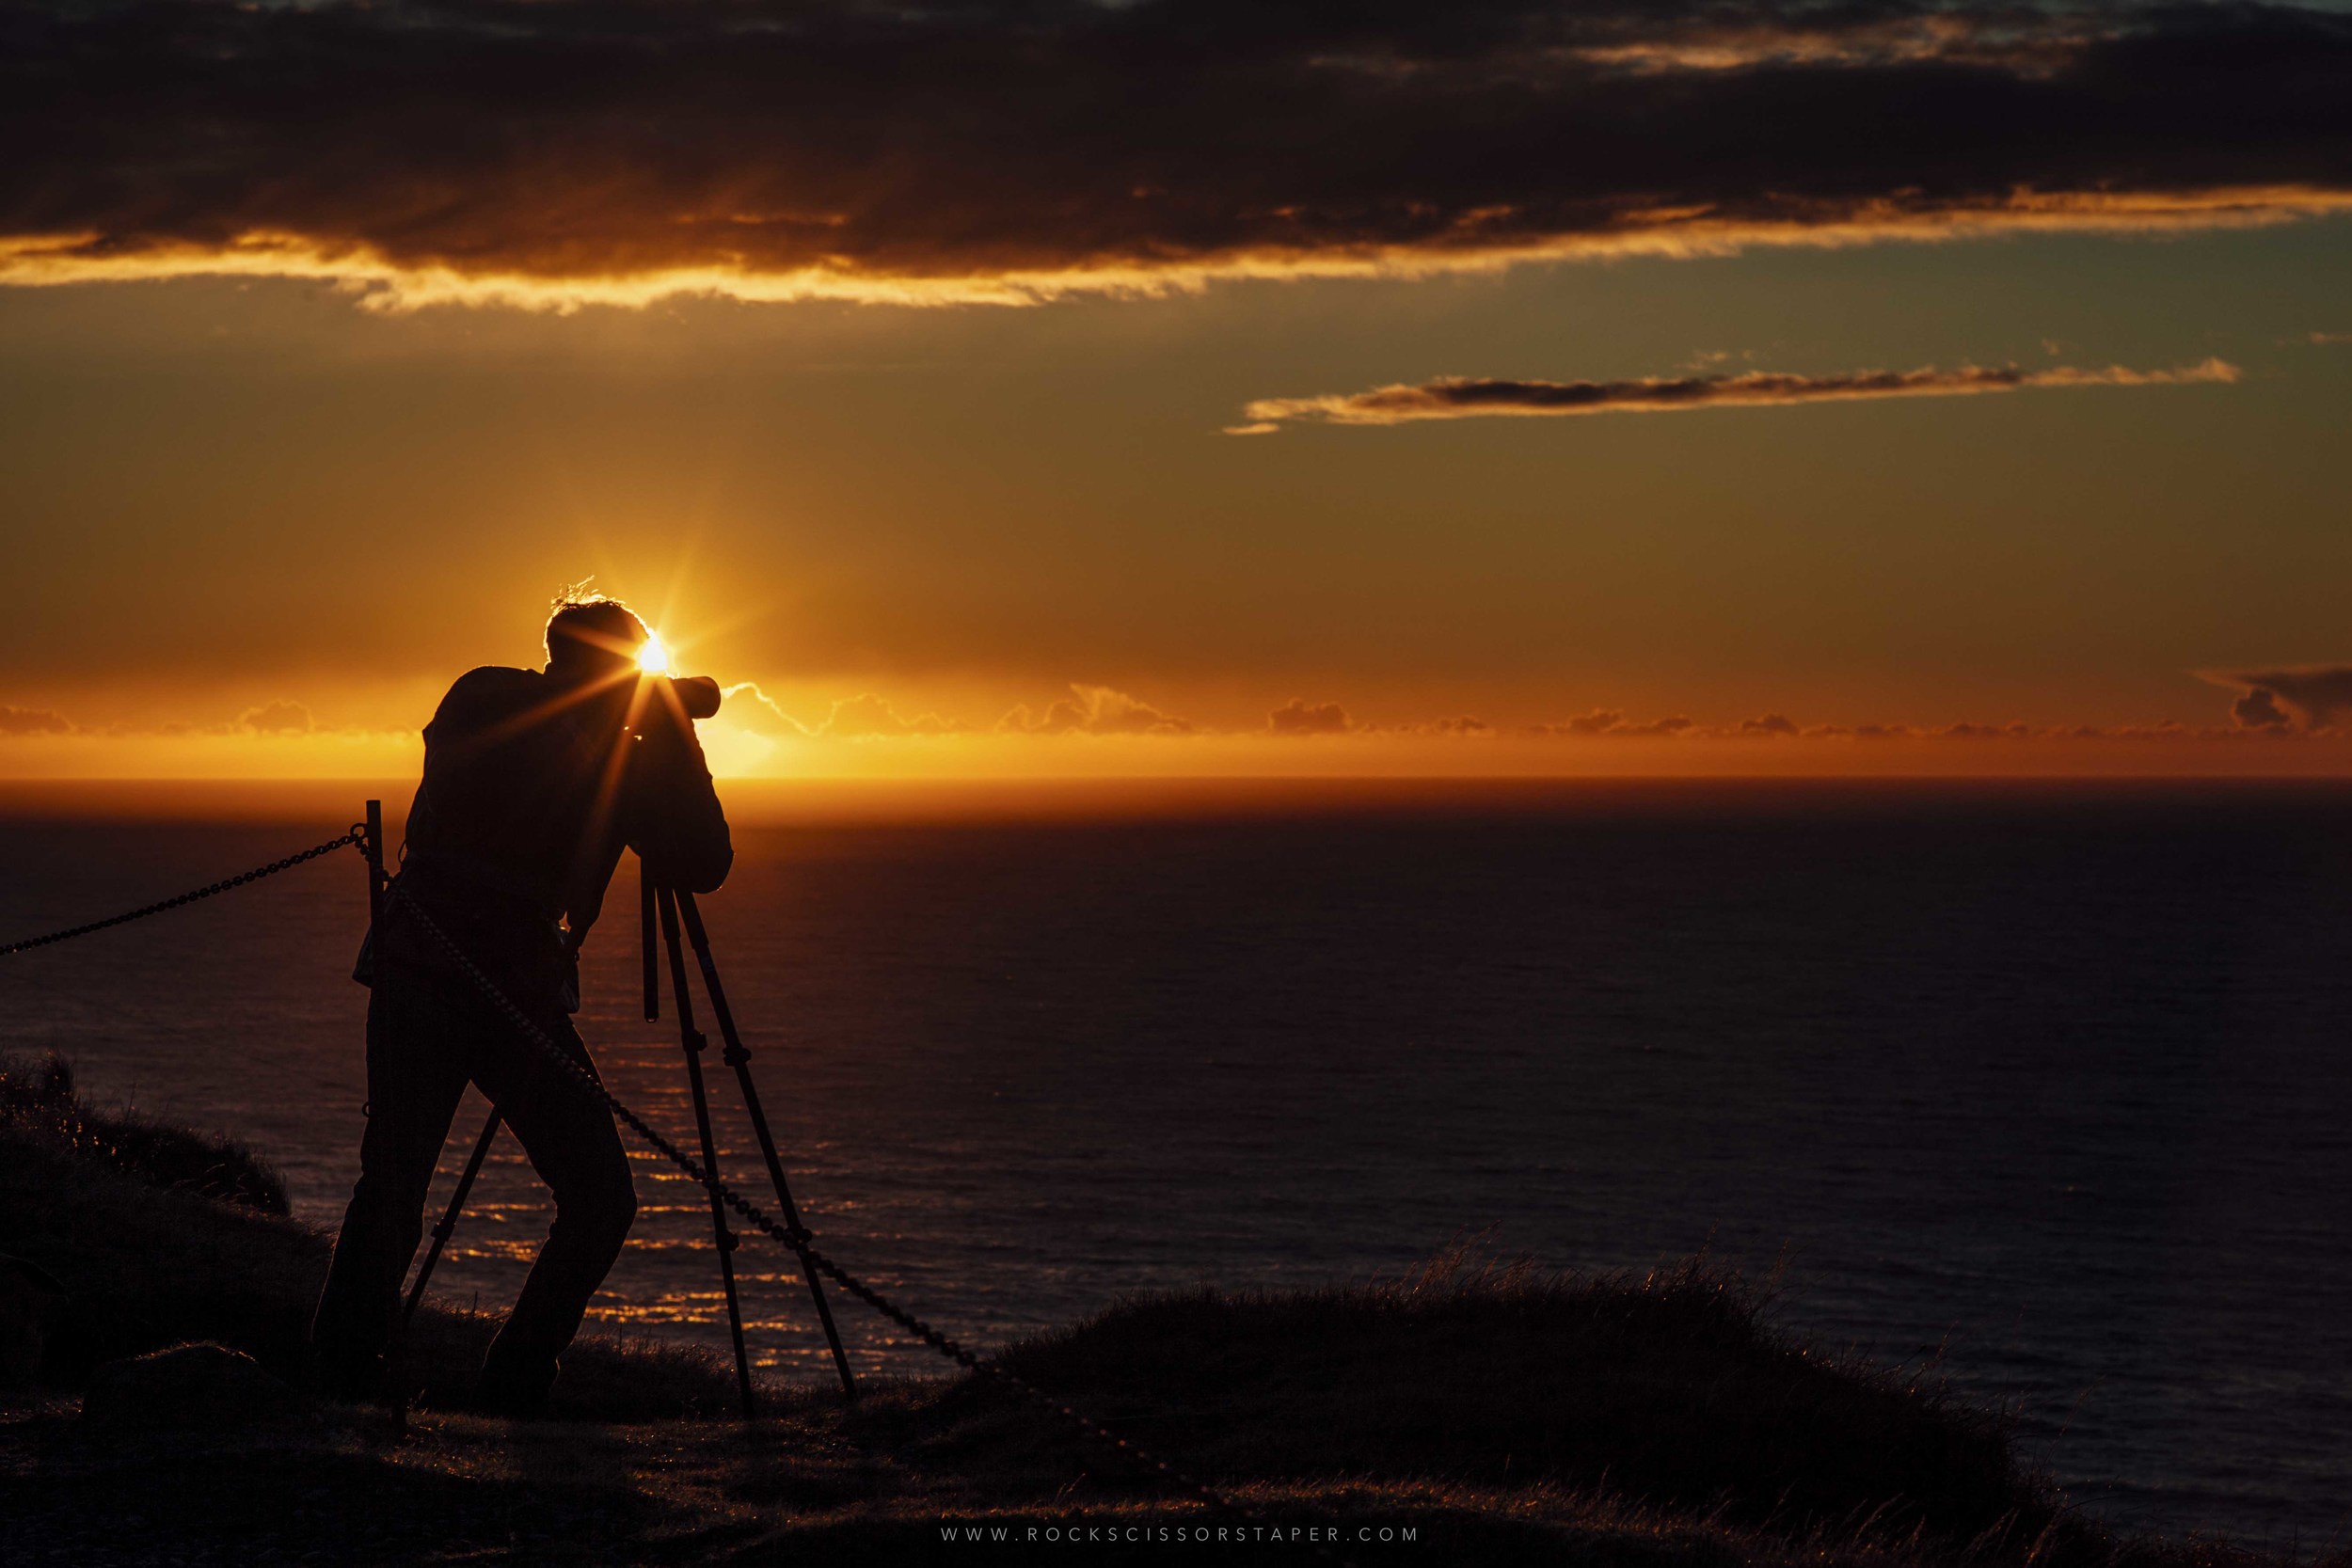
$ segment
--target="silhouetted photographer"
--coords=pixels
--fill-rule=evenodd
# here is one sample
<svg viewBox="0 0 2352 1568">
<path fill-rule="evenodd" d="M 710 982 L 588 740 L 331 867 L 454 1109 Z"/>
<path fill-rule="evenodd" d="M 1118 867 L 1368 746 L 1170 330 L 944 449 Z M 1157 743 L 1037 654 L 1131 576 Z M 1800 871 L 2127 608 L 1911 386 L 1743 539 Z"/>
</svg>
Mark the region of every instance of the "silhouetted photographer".
<svg viewBox="0 0 2352 1568">
<path fill-rule="evenodd" d="M 650 633 L 619 601 L 565 596 L 548 624 L 545 672 L 485 666 L 459 678 L 426 726 L 423 774 L 407 822 L 395 900 L 362 951 L 357 977 L 373 987 L 367 1027 L 369 1107 L 360 1170 L 312 1326 L 313 1362 L 324 1390 L 342 1399 L 372 1398 L 383 1388 L 400 1285 L 420 1242 L 431 1177 L 467 1083 L 475 1083 L 497 1108 L 554 1196 L 557 1215 L 518 1300 L 487 1353 L 476 1399 L 485 1408 L 523 1414 L 542 1406 L 588 1303 L 618 1256 L 637 1208 L 628 1164 L 609 1110 L 521 1037 L 401 908 L 411 901 L 538 1027 L 584 1065 L 590 1061 L 567 1015 L 578 1007 L 577 958 L 624 848 L 635 849 L 659 883 L 701 894 L 717 889 L 732 865 L 731 837 L 691 724 L 718 708 L 713 683 L 646 674 L 640 663 Z"/>
</svg>

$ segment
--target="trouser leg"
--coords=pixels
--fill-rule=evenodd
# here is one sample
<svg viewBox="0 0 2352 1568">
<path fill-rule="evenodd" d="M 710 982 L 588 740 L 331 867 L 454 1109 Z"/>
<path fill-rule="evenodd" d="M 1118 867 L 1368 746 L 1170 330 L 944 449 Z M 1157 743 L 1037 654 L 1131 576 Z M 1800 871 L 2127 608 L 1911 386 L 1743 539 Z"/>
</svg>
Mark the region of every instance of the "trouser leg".
<svg viewBox="0 0 2352 1568">
<path fill-rule="evenodd" d="M 461 1047 L 462 1021 L 428 986 L 390 966 L 382 967 L 371 996 L 367 1030 L 368 1121 L 361 1148 L 361 1172 L 344 1217 L 311 1328 L 313 1368 L 327 1393 L 345 1398 L 368 1398 L 380 1390 L 397 1312 L 399 1290 L 421 1235 L 423 1208 L 435 1168 L 467 1079 Z"/>
<path fill-rule="evenodd" d="M 618 1257 L 637 1210 L 628 1161 L 608 1108 L 583 1083 L 546 1059 L 537 1048 L 507 1033 L 485 1038 L 472 1063 L 474 1079 L 492 1100 L 554 1197 L 557 1213 L 516 1306 L 491 1347 L 483 1370 L 485 1396 L 523 1406 L 543 1399 L 556 1373 L 558 1357 L 573 1339 L 591 1299 Z M 568 1021 L 541 1019 L 545 1031 L 584 1066 L 589 1058 Z"/>
</svg>

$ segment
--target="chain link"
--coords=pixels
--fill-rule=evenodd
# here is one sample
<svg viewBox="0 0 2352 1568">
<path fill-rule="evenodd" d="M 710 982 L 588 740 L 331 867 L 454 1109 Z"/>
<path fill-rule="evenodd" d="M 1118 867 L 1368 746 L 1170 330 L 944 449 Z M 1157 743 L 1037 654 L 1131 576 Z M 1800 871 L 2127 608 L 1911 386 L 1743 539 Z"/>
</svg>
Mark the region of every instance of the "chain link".
<svg viewBox="0 0 2352 1568">
<path fill-rule="evenodd" d="M 993 1360 L 985 1360 L 958 1340 L 894 1303 L 816 1247 L 807 1227 L 784 1226 L 709 1173 L 615 1096 L 588 1067 L 558 1045 L 393 881 L 386 906 L 403 908 L 510 1023 L 529 1041 L 593 1092 L 641 1138 L 756 1229 L 786 1245 L 806 1264 L 966 1370 L 997 1380 L 1039 1408 L 1066 1421 L 1097 1442 L 1152 1473 L 1209 1508 L 1253 1525 L 1264 1526 L 1263 1518 L 1156 1454 L 1135 1444 Z M 1345 1561 L 1317 1542 L 1316 1554 L 1335 1563 Z"/>
<path fill-rule="evenodd" d="M 151 905 L 91 923 L 0 946 L 0 958 L 101 931 L 190 904 L 281 872 L 347 846 L 364 844 L 368 835 L 363 823 L 331 841 L 238 875 Z"/>
</svg>

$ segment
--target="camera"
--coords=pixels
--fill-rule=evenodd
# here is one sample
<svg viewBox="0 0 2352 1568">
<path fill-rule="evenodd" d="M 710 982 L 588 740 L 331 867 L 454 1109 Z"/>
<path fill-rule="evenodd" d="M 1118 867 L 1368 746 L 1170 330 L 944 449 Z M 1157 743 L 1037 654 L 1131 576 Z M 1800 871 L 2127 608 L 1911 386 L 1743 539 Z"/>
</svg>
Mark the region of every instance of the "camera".
<svg viewBox="0 0 2352 1568">
<path fill-rule="evenodd" d="M 664 676 L 679 706 L 690 719 L 698 721 L 711 718 L 719 711 L 722 701 L 722 691 L 716 680 L 706 676 Z"/>
</svg>

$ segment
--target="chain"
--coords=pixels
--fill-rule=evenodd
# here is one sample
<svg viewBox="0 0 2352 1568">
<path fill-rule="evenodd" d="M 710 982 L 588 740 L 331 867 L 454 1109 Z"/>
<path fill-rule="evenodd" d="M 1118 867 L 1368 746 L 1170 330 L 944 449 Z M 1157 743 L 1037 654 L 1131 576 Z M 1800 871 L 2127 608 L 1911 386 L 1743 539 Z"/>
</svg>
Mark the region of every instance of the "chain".
<svg viewBox="0 0 2352 1568">
<path fill-rule="evenodd" d="M 984 1360 L 958 1340 L 895 1304 L 816 1247 L 806 1227 L 782 1225 L 707 1171 L 616 1097 L 584 1063 L 561 1048 L 393 881 L 386 905 L 402 907 L 519 1034 L 592 1091 L 641 1138 L 756 1229 L 786 1245 L 806 1264 L 966 1370 L 994 1378 L 1039 1408 L 1066 1421 L 1105 1447 L 1156 1475 L 1210 1508 L 1257 1526 L 1264 1523 L 1258 1515 L 1157 1455 L 1135 1444 L 993 1360 Z M 1317 1543 L 1317 1554 L 1337 1563 L 1345 1561 Z"/>
<path fill-rule="evenodd" d="M 368 834 L 362 823 L 331 841 L 238 875 L 151 905 L 91 923 L 0 946 L 0 958 L 103 930 L 193 903 L 281 872 L 350 845 L 364 845 Z"/>
</svg>

